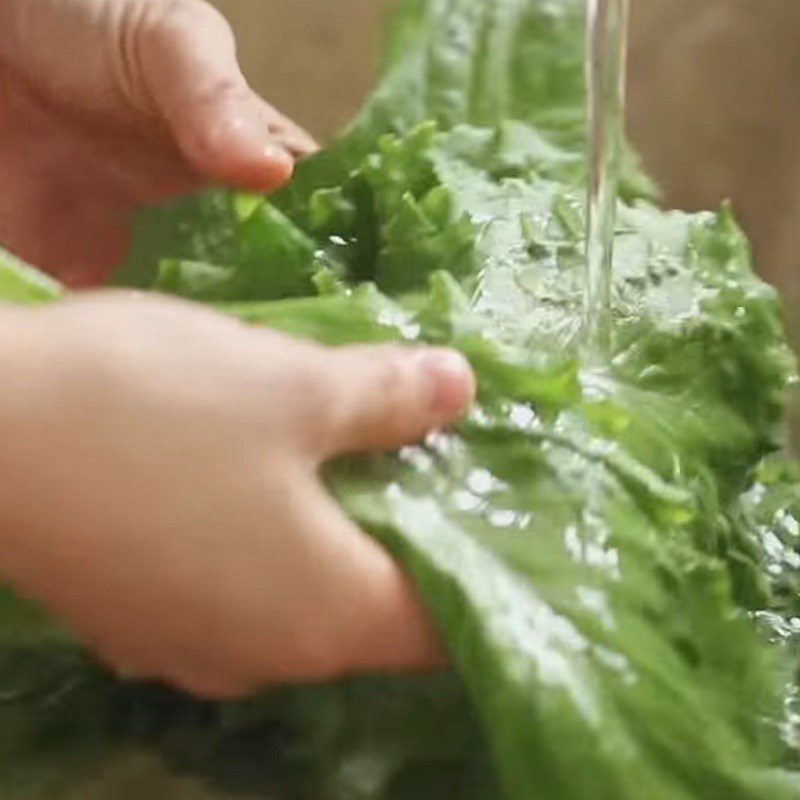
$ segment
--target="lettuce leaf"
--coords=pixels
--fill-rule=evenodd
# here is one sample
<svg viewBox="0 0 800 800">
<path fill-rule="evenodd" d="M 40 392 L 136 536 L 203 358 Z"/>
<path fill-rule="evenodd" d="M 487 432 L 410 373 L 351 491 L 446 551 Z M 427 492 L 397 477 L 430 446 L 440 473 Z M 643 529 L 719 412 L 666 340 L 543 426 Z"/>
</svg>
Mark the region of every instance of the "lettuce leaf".
<svg viewBox="0 0 800 800">
<path fill-rule="evenodd" d="M 56 281 L 37 270 L 2 248 L 0 248 L 0 302 L 11 302 L 21 304 L 36 304 L 57 299 L 63 294 L 63 289 Z"/>
<path fill-rule="evenodd" d="M 213 303 L 224 312 L 331 344 L 359 341 L 434 342 L 460 348 L 473 363 L 479 382 L 479 401 L 463 423 L 398 453 L 336 462 L 325 470 L 329 486 L 348 513 L 395 554 L 415 580 L 447 643 L 454 671 L 415 679 L 368 678 L 330 687 L 291 688 L 235 704 L 207 704 L 163 690 L 120 684 L 77 661 L 76 676 L 90 674 L 101 741 L 144 741 L 181 769 L 206 775 L 225 787 L 306 800 L 422 800 L 453 796 L 471 800 L 795 800 L 799 795 L 797 577 L 800 566 L 800 485 L 788 466 L 765 458 L 779 446 L 783 392 L 795 368 L 783 334 L 777 298 L 752 272 L 748 246 L 728 207 L 700 215 L 661 211 L 633 156 L 629 157 L 619 218 L 614 269 L 612 359 L 601 371 L 583 360 L 579 340 L 583 239 L 582 1 L 568 0 L 402 0 L 395 15 L 384 75 L 362 113 L 328 151 L 301 164 L 292 186 L 270 200 L 216 190 L 143 212 L 130 257 L 115 281 Z"/>
</svg>

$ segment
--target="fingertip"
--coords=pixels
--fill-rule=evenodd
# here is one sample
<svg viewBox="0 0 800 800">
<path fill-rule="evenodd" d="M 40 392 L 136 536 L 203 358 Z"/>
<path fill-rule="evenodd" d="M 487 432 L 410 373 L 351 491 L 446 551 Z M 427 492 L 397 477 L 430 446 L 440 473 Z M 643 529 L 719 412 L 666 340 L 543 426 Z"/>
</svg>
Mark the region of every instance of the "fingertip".
<svg viewBox="0 0 800 800">
<path fill-rule="evenodd" d="M 285 120 L 283 127 L 271 128 L 275 141 L 279 144 L 296 158 L 299 159 L 315 154 L 321 150 L 320 144 L 308 133 L 298 126 Z"/>
<path fill-rule="evenodd" d="M 256 109 L 240 108 L 227 108 L 223 106 L 200 122 L 189 122 L 186 127 L 191 132 L 179 139 L 186 158 L 197 172 L 206 178 L 254 191 L 269 191 L 277 188 L 290 179 L 294 169 L 294 157 L 270 132 L 268 126 Z"/>
<path fill-rule="evenodd" d="M 294 160 L 291 154 L 281 147 L 269 141 L 260 142 L 242 137 L 232 136 L 227 142 L 227 147 L 216 152 L 210 151 L 200 151 L 193 160 L 194 165 L 200 174 L 208 179 L 251 191 L 264 192 L 275 190 L 290 180 L 294 170 Z"/>
<path fill-rule="evenodd" d="M 429 394 L 429 405 L 431 413 L 443 421 L 453 419 L 462 413 L 474 400 L 476 393 L 476 381 L 469 362 L 462 354 L 455 350 L 438 348 L 419 351 L 417 358 L 417 367 L 421 372 Z"/>
<path fill-rule="evenodd" d="M 295 161 L 291 153 L 276 143 L 267 141 L 259 151 L 255 149 L 251 157 L 246 157 L 243 148 L 241 160 L 232 168 L 229 180 L 244 189 L 264 192 L 274 190 L 289 181 L 294 171 Z"/>
<path fill-rule="evenodd" d="M 309 402 L 299 406 L 304 411 L 302 429 L 313 451 L 324 458 L 340 454 L 391 449 L 418 441 L 427 433 L 455 419 L 470 405 L 476 394 L 476 382 L 468 361 L 457 351 L 439 348 L 371 345 L 319 350 L 323 357 L 312 373 L 317 391 L 301 393 Z"/>
</svg>

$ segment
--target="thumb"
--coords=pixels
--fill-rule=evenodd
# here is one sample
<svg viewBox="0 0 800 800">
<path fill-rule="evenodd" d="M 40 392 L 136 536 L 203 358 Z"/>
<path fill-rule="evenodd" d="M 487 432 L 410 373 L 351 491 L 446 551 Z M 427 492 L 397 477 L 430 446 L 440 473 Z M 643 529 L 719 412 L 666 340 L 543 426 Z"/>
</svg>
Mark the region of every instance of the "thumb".
<svg viewBox="0 0 800 800">
<path fill-rule="evenodd" d="M 468 362 L 459 352 L 445 349 L 390 346 L 353 346 L 320 351 L 318 363 L 306 362 L 316 373 L 317 392 L 306 400 L 307 417 L 305 428 L 311 433 L 314 448 L 322 458 L 328 458 L 339 454 L 392 448 L 416 441 L 429 431 L 457 417 L 475 397 L 475 381 Z"/>
<path fill-rule="evenodd" d="M 227 22 L 214 8 L 201 0 L 179 0 L 171 2 L 151 4 L 149 23 L 139 25 L 139 52 L 141 73 L 148 94 L 170 128 L 183 155 L 194 169 L 206 178 L 256 190 L 272 190 L 290 178 L 295 158 L 318 149 L 311 137 L 260 98 L 247 84 L 237 61 L 235 40 Z"/>
</svg>

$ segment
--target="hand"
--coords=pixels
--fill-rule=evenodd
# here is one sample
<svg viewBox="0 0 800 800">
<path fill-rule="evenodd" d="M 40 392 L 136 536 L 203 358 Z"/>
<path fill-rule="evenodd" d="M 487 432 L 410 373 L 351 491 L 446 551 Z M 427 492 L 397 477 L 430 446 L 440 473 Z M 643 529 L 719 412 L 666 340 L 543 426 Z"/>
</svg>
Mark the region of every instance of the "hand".
<svg viewBox="0 0 800 800">
<path fill-rule="evenodd" d="M 230 696 L 273 682 L 334 678 L 353 671 L 427 667 L 437 662 L 439 647 L 410 585 L 388 554 L 344 517 L 317 478 L 319 463 L 342 453 L 400 446 L 457 415 L 471 399 L 475 387 L 468 366 L 458 354 L 439 350 L 359 346 L 330 349 L 246 326 L 197 306 L 155 297 L 108 294 L 67 301 L 35 311 L 4 310 L 0 320 L 4 383 L 0 406 L 0 573 L 24 594 L 40 600 L 113 666 L 130 676 L 164 679 L 205 696 Z"/>
<path fill-rule="evenodd" d="M 0 242 L 26 259 L 54 273 L 72 287 L 98 284 L 121 258 L 128 243 L 130 213 L 136 205 L 214 181 L 266 192 L 289 178 L 294 159 L 315 150 L 313 139 L 252 92 L 237 65 L 233 36 L 222 16 L 201 0 L 0 0 Z"/>
</svg>

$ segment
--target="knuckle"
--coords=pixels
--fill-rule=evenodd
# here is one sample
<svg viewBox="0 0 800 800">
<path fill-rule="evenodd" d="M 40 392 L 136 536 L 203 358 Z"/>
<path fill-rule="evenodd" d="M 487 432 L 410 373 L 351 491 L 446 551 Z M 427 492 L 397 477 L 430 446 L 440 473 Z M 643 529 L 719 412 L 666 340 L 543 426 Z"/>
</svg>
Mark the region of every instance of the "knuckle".
<svg viewBox="0 0 800 800">
<path fill-rule="evenodd" d="M 329 439 L 341 426 L 342 405 L 335 377 L 326 370 L 309 362 L 291 371 L 291 375 L 287 376 L 286 391 L 292 405 L 292 414 L 298 425 L 298 432 L 302 439 L 309 440 L 313 446 L 324 446 Z"/>
<path fill-rule="evenodd" d="M 387 396 L 396 397 L 404 387 L 405 367 L 408 355 L 400 348 L 386 348 L 380 355 L 380 365 L 377 371 L 376 381 L 378 391 Z"/>
<path fill-rule="evenodd" d="M 410 420 L 408 401 L 408 355 L 399 348 L 394 348 L 385 352 L 376 375 L 376 401 L 373 406 L 377 415 L 374 423 L 376 427 L 393 431 L 402 431 L 408 427 Z"/>
</svg>

